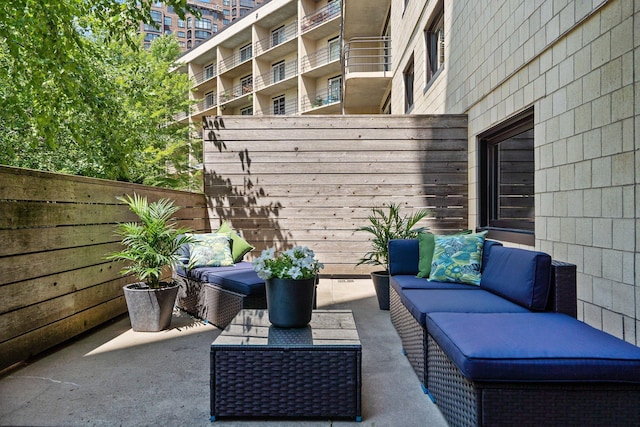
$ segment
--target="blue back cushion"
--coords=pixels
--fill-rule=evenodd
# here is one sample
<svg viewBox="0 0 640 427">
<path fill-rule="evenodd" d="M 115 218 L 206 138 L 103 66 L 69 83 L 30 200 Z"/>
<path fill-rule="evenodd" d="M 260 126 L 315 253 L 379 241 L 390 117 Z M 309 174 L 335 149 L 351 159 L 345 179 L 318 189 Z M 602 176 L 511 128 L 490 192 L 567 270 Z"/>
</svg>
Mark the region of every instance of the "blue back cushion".
<svg viewBox="0 0 640 427">
<path fill-rule="evenodd" d="M 419 260 L 419 243 L 418 239 L 391 239 L 388 244 L 389 256 L 389 271 L 391 275 L 416 275 L 419 270 L 418 266 Z M 494 247 L 502 247 L 502 243 L 490 240 L 485 240 L 483 250 L 481 271 L 482 271 Z"/>
<path fill-rule="evenodd" d="M 489 257 L 482 273 L 481 287 L 531 310 L 543 311 L 546 307 L 551 281 L 551 257 L 546 253 L 515 248 L 500 247 L 496 246 L 492 248 L 490 257 Z"/>
<path fill-rule="evenodd" d="M 418 239 L 393 239 L 388 242 L 389 260 L 389 271 L 391 275 L 416 275 L 418 271 L 419 251 L 419 246 Z"/>
</svg>

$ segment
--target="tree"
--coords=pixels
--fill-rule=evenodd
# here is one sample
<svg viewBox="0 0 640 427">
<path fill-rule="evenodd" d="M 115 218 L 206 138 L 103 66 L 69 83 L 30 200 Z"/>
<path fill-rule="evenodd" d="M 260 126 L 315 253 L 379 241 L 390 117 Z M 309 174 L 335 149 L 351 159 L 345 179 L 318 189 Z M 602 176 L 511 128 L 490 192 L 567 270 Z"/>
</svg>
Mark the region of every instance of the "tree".
<svg viewBox="0 0 640 427">
<path fill-rule="evenodd" d="M 0 3 L 0 97 L 3 107 L 0 111 L 0 163 L 18 166 L 130 181 L 180 186 L 180 167 L 175 176 L 165 178 L 167 162 L 187 168 L 186 153 L 187 129 L 171 124 L 176 113 L 187 109 L 189 83 L 185 76 L 168 72 L 179 52 L 176 40 L 169 37 L 159 38 L 149 52 L 140 48 L 141 42 L 135 32 L 140 21 L 152 24 L 150 12 L 152 0 L 63 0 L 48 2 L 36 0 L 11 0 Z M 170 5 L 183 16 L 188 7 L 185 0 L 167 0 L 166 4 Z"/>
</svg>

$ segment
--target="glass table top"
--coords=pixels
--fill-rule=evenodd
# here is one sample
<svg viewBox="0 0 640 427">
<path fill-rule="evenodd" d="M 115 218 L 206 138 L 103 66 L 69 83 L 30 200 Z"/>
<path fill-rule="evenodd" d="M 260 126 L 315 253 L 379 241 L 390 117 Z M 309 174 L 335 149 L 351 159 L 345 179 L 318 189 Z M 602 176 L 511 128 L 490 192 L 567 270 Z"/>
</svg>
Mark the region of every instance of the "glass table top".
<svg viewBox="0 0 640 427">
<path fill-rule="evenodd" d="M 352 310 L 314 310 L 310 324 L 306 327 L 286 329 L 273 326 L 269 323 L 267 310 L 241 310 L 238 314 L 212 344 L 212 347 L 225 346 L 287 347 L 354 346 L 361 346 L 353 315 Z"/>
</svg>

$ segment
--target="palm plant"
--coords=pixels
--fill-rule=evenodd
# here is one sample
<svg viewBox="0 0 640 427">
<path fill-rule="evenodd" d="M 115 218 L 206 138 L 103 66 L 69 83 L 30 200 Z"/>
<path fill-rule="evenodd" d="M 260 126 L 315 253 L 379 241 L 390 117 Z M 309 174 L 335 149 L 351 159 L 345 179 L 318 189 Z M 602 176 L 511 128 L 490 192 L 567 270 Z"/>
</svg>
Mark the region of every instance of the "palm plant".
<svg viewBox="0 0 640 427">
<path fill-rule="evenodd" d="M 123 275 L 131 273 L 135 274 L 141 282 L 146 282 L 147 287 L 156 289 L 163 287 L 161 276 L 164 269 L 175 264 L 180 259 L 180 249 L 183 244 L 191 243 L 195 240 L 187 234 L 189 229 L 176 227 L 176 220 L 172 217 L 179 209 L 170 199 L 161 199 L 156 202 L 148 203 L 147 198 L 136 195 L 117 198 L 127 204 L 130 210 L 139 217 L 140 222 L 119 223 L 116 233 L 122 237 L 121 243 L 125 246 L 124 250 L 112 253 L 106 259 L 128 262 L 127 266 L 120 271 Z"/>
<path fill-rule="evenodd" d="M 356 231 L 369 232 L 372 236 L 370 240 L 372 245 L 371 250 L 362 257 L 356 265 L 361 265 L 363 264 L 384 266 L 386 272 L 388 270 L 389 261 L 388 258 L 388 242 L 392 239 L 403 239 L 416 238 L 419 232 L 426 230 L 429 227 L 416 227 L 417 223 L 431 214 L 427 209 L 421 209 L 410 215 L 400 216 L 400 205 L 391 202 L 388 206 L 388 212 L 383 208 L 387 205 L 372 208 L 372 212 L 368 217 L 369 225 L 357 228 Z"/>
</svg>

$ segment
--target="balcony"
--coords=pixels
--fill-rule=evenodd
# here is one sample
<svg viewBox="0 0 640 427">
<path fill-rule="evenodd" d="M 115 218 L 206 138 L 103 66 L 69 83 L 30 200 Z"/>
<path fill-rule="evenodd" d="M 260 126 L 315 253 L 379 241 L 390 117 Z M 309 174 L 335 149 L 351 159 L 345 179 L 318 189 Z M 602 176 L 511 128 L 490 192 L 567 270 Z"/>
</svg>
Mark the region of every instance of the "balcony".
<svg viewBox="0 0 640 427">
<path fill-rule="evenodd" d="M 303 96 L 301 108 L 303 113 L 307 113 L 312 112 L 312 114 L 334 114 L 340 111 L 340 96 L 341 92 L 339 88 L 335 89 L 329 89 L 322 91 L 318 91 L 315 96 Z"/>
<path fill-rule="evenodd" d="M 345 44 L 344 52 L 345 64 L 345 111 L 372 112 L 377 113 L 392 79 L 390 43 L 390 37 L 355 37 Z"/>
<path fill-rule="evenodd" d="M 239 51 L 219 62 L 219 75 L 225 74 L 228 76 L 234 76 L 244 74 L 251 71 L 251 60 L 253 56 L 251 45 L 248 49 Z"/>
<path fill-rule="evenodd" d="M 212 64 L 204 68 L 202 72 L 197 74 L 193 76 L 194 82 L 194 86 L 198 86 L 216 77 L 217 75 L 217 68 L 216 64 Z"/>
<path fill-rule="evenodd" d="M 249 97 L 253 92 L 253 83 L 245 83 L 234 86 L 232 89 L 224 91 L 220 93 L 218 98 L 218 102 L 222 109 L 224 109 L 227 107 L 236 107 L 244 104 L 248 101 Z"/>
<path fill-rule="evenodd" d="M 340 17 L 341 13 L 341 6 L 339 1 L 332 1 L 327 5 L 302 18 L 300 24 L 301 32 L 306 35 L 314 39 L 319 39 L 329 35 L 339 29 L 340 23 L 336 18 Z M 324 24 L 336 20 L 336 25 L 329 28 L 323 29 Z"/>
<path fill-rule="evenodd" d="M 255 44 L 255 56 L 264 61 L 271 61 L 284 56 L 289 53 L 296 51 L 297 47 L 296 38 L 298 34 L 298 22 L 295 21 L 278 30 L 273 32 L 269 36 L 257 41 Z"/>
<path fill-rule="evenodd" d="M 309 76 L 314 78 L 333 73 L 340 73 L 340 49 L 328 46 L 305 56 L 301 60 L 301 72 Z"/>
<path fill-rule="evenodd" d="M 293 79 L 297 76 L 297 60 L 293 60 L 274 67 L 267 73 L 262 74 L 256 78 L 256 90 L 257 90 L 266 95 L 272 95 L 286 90 L 297 85 L 297 80 Z"/>
<path fill-rule="evenodd" d="M 272 102 L 268 111 L 266 114 L 271 115 L 294 115 L 298 113 L 298 97 L 294 98 L 287 98 L 284 104 L 284 106 L 280 105 L 276 106 Z"/>
</svg>

